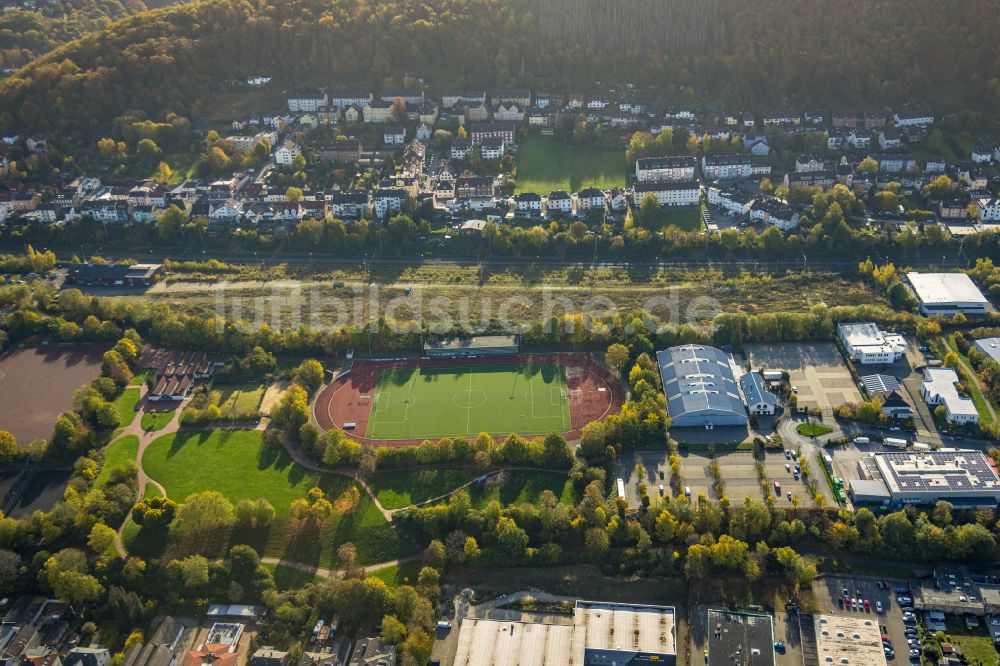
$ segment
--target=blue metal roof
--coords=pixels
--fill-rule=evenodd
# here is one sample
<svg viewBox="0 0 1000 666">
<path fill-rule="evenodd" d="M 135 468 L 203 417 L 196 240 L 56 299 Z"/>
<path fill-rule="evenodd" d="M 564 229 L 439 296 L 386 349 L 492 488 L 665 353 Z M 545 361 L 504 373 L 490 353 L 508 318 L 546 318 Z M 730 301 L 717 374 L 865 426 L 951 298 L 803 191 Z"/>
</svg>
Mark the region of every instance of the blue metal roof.
<svg viewBox="0 0 1000 666">
<path fill-rule="evenodd" d="M 681 345 L 656 353 L 669 415 L 673 421 L 702 412 L 746 419 L 746 412 L 728 355 L 716 348 L 699 345 Z"/>
</svg>

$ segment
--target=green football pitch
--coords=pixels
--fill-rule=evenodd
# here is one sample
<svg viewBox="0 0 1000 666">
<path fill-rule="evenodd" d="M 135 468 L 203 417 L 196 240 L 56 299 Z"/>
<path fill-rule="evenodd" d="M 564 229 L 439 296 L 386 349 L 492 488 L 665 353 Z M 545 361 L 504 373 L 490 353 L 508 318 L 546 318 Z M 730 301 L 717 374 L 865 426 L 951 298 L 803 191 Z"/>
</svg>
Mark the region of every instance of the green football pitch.
<svg viewBox="0 0 1000 666">
<path fill-rule="evenodd" d="M 474 436 L 482 432 L 497 434 L 514 433 L 532 435 L 569 431 L 571 423 L 564 367 L 555 363 L 536 363 L 480 366 L 394 368 L 382 370 L 378 376 L 372 400 L 372 408 L 365 434 L 367 438 L 385 440 L 436 438 L 463 435 Z"/>
</svg>

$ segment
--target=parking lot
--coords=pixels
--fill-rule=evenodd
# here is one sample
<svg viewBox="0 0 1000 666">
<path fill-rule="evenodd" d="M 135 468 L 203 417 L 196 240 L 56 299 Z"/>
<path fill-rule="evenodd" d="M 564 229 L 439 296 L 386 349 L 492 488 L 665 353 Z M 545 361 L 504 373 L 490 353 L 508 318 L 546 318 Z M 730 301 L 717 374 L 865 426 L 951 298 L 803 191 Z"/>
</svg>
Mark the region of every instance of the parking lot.
<svg viewBox="0 0 1000 666">
<path fill-rule="evenodd" d="M 883 628 L 883 634 L 888 636 L 895 654 L 893 661 L 898 664 L 906 664 L 909 660 L 909 649 L 902 612 L 896 600 L 897 595 L 896 588 L 909 587 L 905 581 L 894 580 L 882 581 L 889 583 L 880 590 L 877 579 L 846 576 L 825 576 L 814 583 L 813 589 L 820 612 L 824 614 L 845 615 L 859 615 L 869 617 L 877 617 Z M 849 597 L 857 599 L 859 593 L 862 601 L 858 610 L 841 609 L 838 600 L 844 598 L 845 588 Z M 869 600 L 870 611 L 863 610 L 863 600 Z M 876 602 L 882 603 L 882 613 L 876 612 Z"/>
<path fill-rule="evenodd" d="M 796 387 L 799 407 L 817 407 L 829 414 L 833 408 L 848 402 L 860 402 L 862 397 L 834 343 L 811 342 L 807 343 L 757 343 L 744 345 L 746 358 L 754 369 L 782 370 L 789 372 L 791 386 Z"/>
<path fill-rule="evenodd" d="M 659 486 L 663 487 L 664 496 L 671 494 L 670 480 L 671 476 L 667 452 L 647 452 L 624 454 L 618 461 L 617 476 L 624 480 L 626 496 L 631 504 L 637 505 L 639 501 L 638 483 L 646 482 L 651 499 L 659 496 Z M 726 496 L 735 501 L 746 497 L 759 500 L 764 497 L 753 452 L 743 450 L 718 452 L 716 456 Z M 789 491 L 802 506 L 813 506 L 813 501 L 803 476 L 796 477 L 797 455 L 787 458 L 782 450 L 765 451 L 764 469 L 770 486 L 775 493 L 777 506 L 792 507 L 794 503 L 788 496 Z M 689 488 L 692 498 L 702 494 L 711 499 L 718 499 L 713 487 L 713 478 L 710 468 L 712 460 L 708 450 L 687 450 L 682 448 L 680 452 L 682 482 L 678 490 L 681 495 Z M 837 505 L 828 484 L 822 476 L 819 459 L 814 457 L 807 460 L 811 471 L 816 478 L 816 486 L 826 499 L 827 506 Z M 646 474 L 643 478 L 637 478 L 634 472 L 637 463 L 641 463 Z M 781 485 L 780 494 L 774 490 L 774 481 Z M 803 449 L 804 455 L 809 455 L 808 449 Z"/>
</svg>

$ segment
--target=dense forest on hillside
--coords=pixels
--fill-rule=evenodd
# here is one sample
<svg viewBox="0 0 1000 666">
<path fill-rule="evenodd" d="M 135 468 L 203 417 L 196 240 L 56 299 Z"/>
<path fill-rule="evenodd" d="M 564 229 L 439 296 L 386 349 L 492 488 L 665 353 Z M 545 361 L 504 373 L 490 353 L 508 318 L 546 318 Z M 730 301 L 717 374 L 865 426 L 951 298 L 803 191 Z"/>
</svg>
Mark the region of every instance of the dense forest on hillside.
<svg viewBox="0 0 1000 666">
<path fill-rule="evenodd" d="M 18 3 L 4 6 L 0 16 L 0 69 L 16 68 L 25 64 L 33 58 L 89 32 L 105 27 L 113 21 L 151 9 L 177 3 L 175 0 L 36 0 L 31 8 L 22 6 Z"/>
<path fill-rule="evenodd" d="M 945 110 L 967 104 L 988 110 L 1000 102 L 1000 44 L 993 35 L 1000 0 L 972 0 L 944 5 L 935 0 L 715 0 L 718 26 L 710 27 L 716 45 L 697 51 L 669 47 L 679 32 L 666 25 L 642 38 L 663 40 L 663 48 L 615 48 L 615 42 L 628 43 L 629 7 L 645 18 L 659 5 L 679 7 L 671 17 L 697 25 L 697 8 L 686 0 L 619 0 L 606 16 L 624 15 L 621 28 L 607 25 L 608 39 L 581 42 L 574 24 L 595 18 L 565 6 L 566 27 L 555 37 L 539 15 L 538 0 L 287 0 L 210 0 L 142 13 L 86 35 L 39 58 L 0 84 L 0 126 L 42 130 L 89 141 L 108 131 L 114 119 L 125 111 L 145 113 L 155 121 L 174 113 L 196 118 L 209 106 L 224 81 L 258 73 L 274 76 L 281 88 L 363 85 L 378 89 L 386 78 L 415 72 L 436 88 L 522 85 L 585 92 L 597 81 L 652 84 L 668 102 L 716 102 L 760 108 L 790 103 L 871 106 L 921 99 Z"/>
</svg>

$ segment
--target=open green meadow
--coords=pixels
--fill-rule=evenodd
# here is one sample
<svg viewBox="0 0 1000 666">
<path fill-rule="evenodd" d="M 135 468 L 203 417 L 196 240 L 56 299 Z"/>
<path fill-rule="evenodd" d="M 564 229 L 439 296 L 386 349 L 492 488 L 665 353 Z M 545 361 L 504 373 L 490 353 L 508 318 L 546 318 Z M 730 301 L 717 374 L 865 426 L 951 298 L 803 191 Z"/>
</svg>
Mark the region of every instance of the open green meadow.
<svg viewBox="0 0 1000 666">
<path fill-rule="evenodd" d="M 342 476 L 311 471 L 294 462 L 283 448 L 272 450 L 262 446 L 262 431 L 233 430 L 184 432 L 164 436 L 151 443 L 143 455 L 143 467 L 150 477 L 163 484 L 169 497 L 180 503 L 191 494 L 209 490 L 218 491 L 235 504 L 242 498 L 265 498 L 275 507 L 275 522 L 265 530 L 237 530 L 232 537 L 233 543 L 249 543 L 266 555 L 323 567 L 335 566 L 337 545 L 353 542 L 363 563 L 379 562 L 409 555 L 414 547 L 395 532 L 365 492 L 359 492 L 356 505 L 350 500 L 353 481 Z M 311 487 L 321 487 L 334 505 L 335 513 L 322 527 L 295 525 L 289 516 L 291 501 L 305 497 Z M 126 532 L 126 541 L 131 551 L 133 541 L 141 555 L 150 556 L 166 545 L 142 543 L 137 530 Z"/>
<path fill-rule="evenodd" d="M 478 475 L 477 471 L 466 469 L 433 469 L 429 470 L 405 470 L 377 472 L 366 479 L 382 506 L 390 510 L 403 508 L 438 497 L 470 481 Z"/>
<path fill-rule="evenodd" d="M 536 192 L 542 194 L 561 189 L 572 192 L 589 187 L 604 189 L 626 185 L 626 175 L 624 150 L 600 146 L 567 144 L 554 137 L 535 135 L 528 135 L 519 142 L 517 156 L 517 179 L 516 192 Z"/>
<path fill-rule="evenodd" d="M 219 407 L 223 417 L 236 417 L 257 414 L 267 386 L 265 383 L 251 383 L 249 384 L 219 385 L 213 386 L 213 391 L 219 392 Z"/>
<path fill-rule="evenodd" d="M 393 368 L 380 371 L 372 399 L 372 409 L 365 434 L 368 438 L 384 440 L 419 439 L 466 435 L 473 436 L 481 432 L 500 434 L 514 432 L 527 435 L 570 431 L 570 415 L 564 368 L 554 363 L 478 366 Z"/>
<path fill-rule="evenodd" d="M 137 413 L 136 406 L 140 399 L 140 389 L 137 387 L 129 386 L 122 391 L 112 402 L 119 417 L 119 424 L 122 428 L 128 425 L 135 419 Z"/>
<path fill-rule="evenodd" d="M 112 471 L 119 466 L 128 461 L 135 461 L 139 445 L 139 438 L 133 435 L 129 435 L 120 439 L 106 449 L 104 453 L 104 461 L 100 471 L 94 483 L 95 487 L 101 487 L 108 483 Z"/>
</svg>

